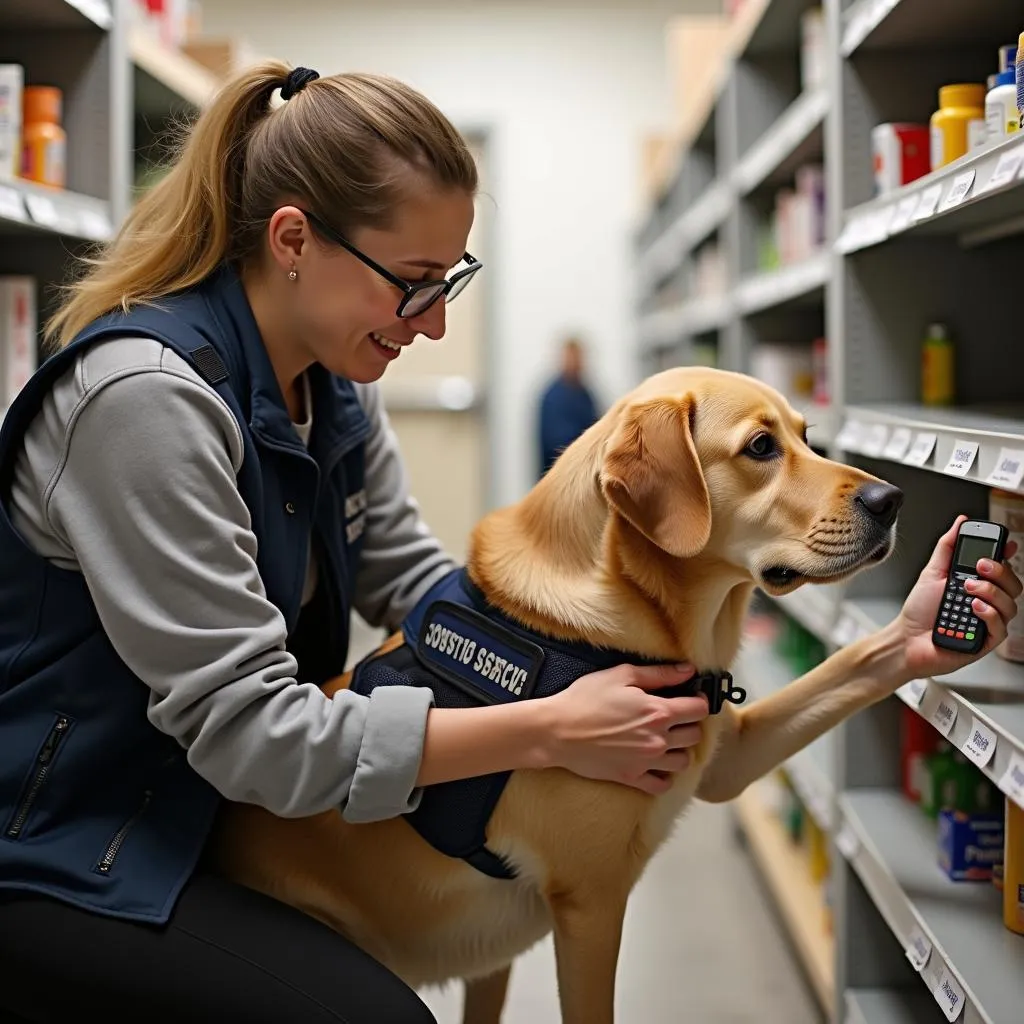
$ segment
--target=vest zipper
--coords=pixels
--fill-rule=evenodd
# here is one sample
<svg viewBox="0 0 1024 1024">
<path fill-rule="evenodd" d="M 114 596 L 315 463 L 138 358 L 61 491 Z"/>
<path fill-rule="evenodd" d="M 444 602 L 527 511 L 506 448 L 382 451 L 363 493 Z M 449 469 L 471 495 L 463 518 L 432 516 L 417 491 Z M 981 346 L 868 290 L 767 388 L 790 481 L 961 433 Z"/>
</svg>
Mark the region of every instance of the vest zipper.
<svg viewBox="0 0 1024 1024">
<path fill-rule="evenodd" d="M 109 874 L 124 843 L 130 831 L 147 808 L 153 793 L 148 789 L 144 794 L 142 803 L 132 816 L 124 823 L 109 843 L 102 857 L 96 866 L 96 870 L 103 874 Z"/>
<path fill-rule="evenodd" d="M 60 745 L 70 726 L 70 720 L 65 716 L 59 716 L 50 731 L 35 761 L 35 772 L 22 800 L 6 832 L 8 838 L 17 839 L 20 835 L 42 787 L 48 778 L 54 758 Z"/>
</svg>

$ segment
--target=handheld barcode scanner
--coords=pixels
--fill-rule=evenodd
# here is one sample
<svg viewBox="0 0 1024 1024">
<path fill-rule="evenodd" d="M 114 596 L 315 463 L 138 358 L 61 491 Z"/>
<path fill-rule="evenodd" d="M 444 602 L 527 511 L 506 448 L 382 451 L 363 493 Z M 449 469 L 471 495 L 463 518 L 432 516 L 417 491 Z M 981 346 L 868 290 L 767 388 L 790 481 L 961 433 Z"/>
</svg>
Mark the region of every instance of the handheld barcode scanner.
<svg viewBox="0 0 1024 1024">
<path fill-rule="evenodd" d="M 1007 538 L 1007 528 L 1000 524 L 979 520 L 967 520 L 960 527 L 943 599 L 933 629 L 933 642 L 938 646 L 967 653 L 976 653 L 984 644 L 987 632 L 985 623 L 976 616 L 972 608 L 973 595 L 966 590 L 965 585 L 969 579 L 978 579 L 977 562 L 983 558 L 998 562 L 1002 561 Z"/>
</svg>

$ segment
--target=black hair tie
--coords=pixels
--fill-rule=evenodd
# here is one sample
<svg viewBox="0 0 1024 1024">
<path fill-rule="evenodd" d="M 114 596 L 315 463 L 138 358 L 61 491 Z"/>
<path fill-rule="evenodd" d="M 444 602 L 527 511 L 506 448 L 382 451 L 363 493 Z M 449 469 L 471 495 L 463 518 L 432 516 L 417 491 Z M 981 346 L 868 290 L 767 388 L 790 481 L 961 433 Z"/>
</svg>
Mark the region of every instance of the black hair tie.
<svg viewBox="0 0 1024 1024">
<path fill-rule="evenodd" d="M 280 90 L 282 100 L 289 100 L 313 81 L 320 77 L 319 73 L 309 68 L 297 67 L 290 72 Z"/>
</svg>

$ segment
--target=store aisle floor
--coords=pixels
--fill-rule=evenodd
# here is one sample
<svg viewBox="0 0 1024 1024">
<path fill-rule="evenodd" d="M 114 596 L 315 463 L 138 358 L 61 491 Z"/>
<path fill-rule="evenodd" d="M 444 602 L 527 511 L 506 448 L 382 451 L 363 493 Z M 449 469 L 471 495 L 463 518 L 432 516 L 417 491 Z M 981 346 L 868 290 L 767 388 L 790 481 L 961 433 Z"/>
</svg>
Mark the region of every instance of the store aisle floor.
<svg viewBox="0 0 1024 1024">
<path fill-rule="evenodd" d="M 729 806 L 694 804 L 686 821 L 652 863 L 632 896 L 625 927 L 618 979 L 618 1019 L 624 1024 L 818 1024 L 823 1018 L 800 974 L 751 861 L 734 836 Z M 515 965 L 503 1024 L 558 1024 L 553 947 L 549 939 L 531 951 Z M 454 985 L 445 991 L 428 990 L 423 995 L 441 1024 L 460 1024 L 461 992 Z"/>
</svg>

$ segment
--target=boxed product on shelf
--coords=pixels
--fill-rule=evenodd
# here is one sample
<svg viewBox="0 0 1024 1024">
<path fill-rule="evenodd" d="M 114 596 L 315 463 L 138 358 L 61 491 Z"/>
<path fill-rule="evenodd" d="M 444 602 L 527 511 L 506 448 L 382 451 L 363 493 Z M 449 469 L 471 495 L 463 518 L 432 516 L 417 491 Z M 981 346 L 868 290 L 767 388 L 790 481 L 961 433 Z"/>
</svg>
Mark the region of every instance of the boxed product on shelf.
<svg viewBox="0 0 1024 1024">
<path fill-rule="evenodd" d="M 711 242 L 704 246 L 695 254 L 691 276 L 691 294 L 695 297 L 705 297 L 723 295 L 728 289 L 728 272 L 722 248 L 715 242 Z"/>
<path fill-rule="evenodd" d="M 915 803 L 919 803 L 927 783 L 927 760 L 938 751 L 942 737 L 928 721 L 908 706 L 901 705 L 900 716 L 900 747 L 901 783 L 904 794 Z"/>
<path fill-rule="evenodd" d="M 23 68 L 16 64 L 0 64 L 0 180 L 10 180 L 19 176 L 21 168 L 22 103 L 22 95 L 24 80 Z"/>
<path fill-rule="evenodd" d="M 828 345 L 826 337 L 816 338 L 812 343 L 811 350 L 813 385 L 812 390 L 812 400 L 818 405 L 828 405 L 830 401 L 829 366 Z"/>
<path fill-rule="evenodd" d="M 801 48 L 800 59 L 802 88 L 806 91 L 814 90 L 825 87 L 827 74 L 825 21 L 823 8 L 819 6 L 807 9 L 801 17 Z"/>
<path fill-rule="evenodd" d="M 7 408 L 37 368 L 37 339 L 36 280 L 27 276 L 0 276 L 0 413 Z"/>
<path fill-rule="evenodd" d="M 794 188 L 782 188 L 776 194 L 772 221 L 775 249 L 779 264 L 786 265 L 806 260 L 820 250 L 826 241 L 825 179 L 823 167 L 817 165 L 804 165 L 796 171 Z"/>
<path fill-rule="evenodd" d="M 939 813 L 938 839 L 939 851 L 939 865 L 953 881 L 987 881 L 991 879 L 993 865 L 1003 861 L 1004 833 L 1004 816 L 1001 808 L 998 812 L 968 814 L 962 811 L 946 809 Z"/>
<path fill-rule="evenodd" d="M 750 357 L 751 363 L 750 374 L 791 398 L 808 398 L 812 396 L 814 384 L 814 366 L 811 347 L 805 345 L 762 342 L 754 347 Z"/>
<path fill-rule="evenodd" d="M 1007 527 L 1009 538 L 1018 544 L 1017 552 L 1010 561 L 1015 573 L 1024 579 L 1024 494 L 995 489 L 991 489 L 989 496 L 989 518 Z M 1006 640 L 996 648 L 995 653 L 1009 661 L 1024 662 L 1024 595 L 1017 600 L 1017 616 L 1009 623 Z"/>
<path fill-rule="evenodd" d="M 930 132 L 928 126 L 908 123 L 884 123 L 875 126 L 871 133 L 873 165 L 876 195 L 883 196 L 930 173 Z"/>
</svg>

